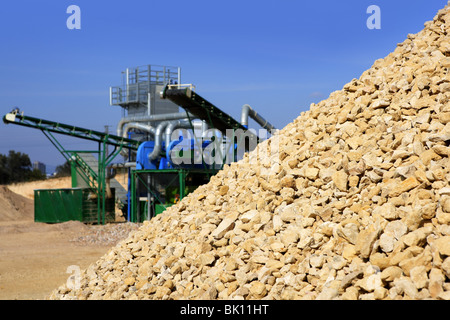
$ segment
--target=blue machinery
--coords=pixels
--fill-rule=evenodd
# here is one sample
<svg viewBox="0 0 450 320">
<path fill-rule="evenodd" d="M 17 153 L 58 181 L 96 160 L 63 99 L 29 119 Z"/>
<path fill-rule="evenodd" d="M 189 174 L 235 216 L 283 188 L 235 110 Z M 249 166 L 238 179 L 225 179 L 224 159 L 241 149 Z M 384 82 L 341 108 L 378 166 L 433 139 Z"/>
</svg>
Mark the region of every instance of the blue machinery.
<svg viewBox="0 0 450 320">
<path fill-rule="evenodd" d="M 110 87 L 110 104 L 123 107 L 123 117 L 118 123 L 116 135 L 107 134 L 41 119 L 23 116 L 17 113 L 8 114 L 3 118 L 4 122 L 40 129 L 72 165 L 72 177 L 75 171 L 83 176 L 87 186 L 95 192 L 98 200 L 98 223 L 105 223 L 105 200 L 111 176 L 110 172 L 125 167 L 128 171 L 128 189 L 125 197 L 119 200 L 127 204 L 127 221 L 138 222 L 152 218 L 180 200 L 190 192 L 208 181 L 223 165 L 240 159 L 246 151 L 253 149 L 261 138 L 248 127 L 248 118 L 255 120 L 261 127 L 269 132 L 275 128 L 247 104 L 242 107 L 241 118 L 239 122 L 196 93 L 193 85 L 181 85 L 180 67 L 173 67 L 148 65 L 125 70 L 122 74 L 122 86 Z M 99 142 L 98 162 L 95 170 L 79 157 L 79 153 L 64 149 L 52 133 L 56 133 Z M 125 161 L 118 163 L 113 163 L 114 158 L 120 154 Z M 114 151 L 109 153 L 106 145 L 114 145 Z"/>
<path fill-rule="evenodd" d="M 160 94 L 161 99 L 168 99 L 184 109 L 186 114 L 186 119 L 168 121 L 165 125 L 166 129 L 165 136 L 162 142 L 158 142 L 161 130 L 155 130 L 155 140 L 145 141 L 139 146 L 136 156 L 136 167 L 130 171 L 130 188 L 129 199 L 129 221 L 139 221 L 150 218 L 162 212 L 169 206 L 173 205 L 198 186 L 205 183 L 226 163 L 238 160 L 244 152 L 255 146 L 259 139 L 248 127 L 248 116 L 252 116 L 263 128 L 273 131 L 274 127 L 247 105 L 243 107 L 241 123 L 237 121 L 227 114 L 196 93 L 191 85 L 165 85 Z M 191 129 L 182 131 L 180 135 L 175 134 L 173 128 Z M 157 127 L 165 126 L 163 121 Z M 194 119 L 202 121 L 194 123 Z"/>
</svg>

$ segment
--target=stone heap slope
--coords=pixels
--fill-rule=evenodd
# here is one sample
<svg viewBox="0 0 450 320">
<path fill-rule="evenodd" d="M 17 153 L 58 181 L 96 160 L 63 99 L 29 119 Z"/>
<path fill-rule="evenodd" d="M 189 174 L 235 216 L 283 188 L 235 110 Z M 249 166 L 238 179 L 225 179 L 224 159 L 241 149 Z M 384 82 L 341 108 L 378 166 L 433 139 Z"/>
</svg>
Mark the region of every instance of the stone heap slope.
<svg viewBox="0 0 450 320">
<path fill-rule="evenodd" d="M 381 299 L 450 299 L 450 61 L 450 9 L 445 6 L 418 34 L 411 35 L 384 59 L 377 60 L 371 68 L 320 103 L 316 104 L 240 161 L 226 166 L 207 184 L 200 187 L 166 212 L 147 222 L 83 272 L 79 288 L 69 288 L 65 284 L 51 293 L 51 299 Z"/>
</svg>

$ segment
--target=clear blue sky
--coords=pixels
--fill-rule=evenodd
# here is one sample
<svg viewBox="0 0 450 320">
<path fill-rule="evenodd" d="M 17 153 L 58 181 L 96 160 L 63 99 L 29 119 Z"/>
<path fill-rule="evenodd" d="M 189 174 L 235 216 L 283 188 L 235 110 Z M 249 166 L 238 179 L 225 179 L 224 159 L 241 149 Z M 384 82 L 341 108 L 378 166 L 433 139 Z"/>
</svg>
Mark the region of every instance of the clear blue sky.
<svg viewBox="0 0 450 320">
<path fill-rule="evenodd" d="M 121 116 L 121 107 L 109 106 L 109 87 L 121 84 L 121 71 L 129 67 L 151 64 L 179 66 L 183 83 L 194 83 L 199 94 L 238 120 L 242 105 L 249 104 L 277 127 L 281 128 L 293 120 L 313 102 L 318 102 L 372 66 L 375 60 L 386 56 L 411 33 L 419 33 L 426 21 L 432 20 L 436 13 L 447 4 L 447 0 L 389 0 L 257 1 L 232 0 L 224 1 L 146 1 L 142 0 L 116 1 L 55 0 L 23 1 L 19 0 L 2 2 L 0 13 L 0 112 L 2 117 L 16 105 L 28 115 L 97 130 L 103 131 L 106 124 L 114 131 Z M 5 154 L 11 149 L 29 154 L 32 161 L 40 161 L 52 166 L 62 164 L 65 160 L 40 131 L 0 122 L 0 153 Z M 81 30 L 70 30 L 66 27 L 67 7 L 74 4 L 81 8 Z M 368 5 L 379 5 L 381 12 L 381 30 L 369 30 L 366 26 Z M 87 144 L 81 140 L 64 140 L 67 148 L 76 149 L 91 148 L 92 144 Z"/>
</svg>

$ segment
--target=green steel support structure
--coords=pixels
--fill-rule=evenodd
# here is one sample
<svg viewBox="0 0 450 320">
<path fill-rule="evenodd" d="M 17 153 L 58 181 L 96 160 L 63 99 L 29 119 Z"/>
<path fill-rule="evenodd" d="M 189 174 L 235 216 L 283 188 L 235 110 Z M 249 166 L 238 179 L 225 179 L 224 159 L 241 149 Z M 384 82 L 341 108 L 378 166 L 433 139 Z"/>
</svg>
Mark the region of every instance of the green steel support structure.
<svg viewBox="0 0 450 320">
<path fill-rule="evenodd" d="M 97 196 L 97 224 L 105 224 L 106 192 L 106 169 L 122 149 L 137 150 L 139 142 L 134 140 L 121 137 L 97 131 L 74 126 L 51 121 L 32 117 L 16 113 L 8 113 L 3 118 L 4 124 L 13 124 L 41 130 L 43 133 L 71 165 L 88 186 Z M 73 137 L 91 141 L 98 143 L 98 150 L 66 150 L 54 135 L 54 133 Z M 97 154 L 98 164 L 98 169 L 96 173 L 80 156 L 81 153 L 92 153 Z M 72 186 L 75 187 L 78 182 L 73 170 L 72 171 Z M 107 146 L 114 145 L 114 150 L 109 154 Z"/>
<path fill-rule="evenodd" d="M 136 151 L 140 145 L 138 141 L 101 132 L 23 115 L 16 112 L 5 114 L 3 120 L 6 124 L 10 123 L 41 130 L 50 141 L 71 164 L 72 168 L 72 185 L 77 186 L 79 176 L 97 196 L 97 221 L 100 225 L 105 223 L 105 214 L 106 170 L 116 156 L 125 148 Z M 222 165 L 213 165 L 210 170 L 203 160 L 204 168 L 190 169 L 184 168 L 157 170 L 130 170 L 130 221 L 137 222 L 141 221 L 140 196 L 143 190 L 153 199 L 147 198 L 147 208 L 154 212 L 147 212 L 149 218 L 159 213 L 154 207 L 158 206 L 162 210 L 174 203 L 168 192 L 168 187 L 178 191 L 177 195 L 180 200 L 200 185 L 207 182 L 225 163 L 225 155 L 221 154 Z M 184 88 L 170 85 L 165 87 L 161 95 L 163 99 L 168 99 L 185 109 L 187 116 L 192 128 L 192 120 L 189 114 L 207 122 L 209 126 L 222 132 L 226 136 L 227 130 L 232 129 L 230 148 L 236 151 L 238 145 L 245 142 L 245 138 L 235 137 L 235 131 L 241 130 L 249 140 L 258 142 L 259 137 L 251 132 L 246 127 L 199 95 L 189 88 Z M 55 137 L 54 133 L 92 141 L 98 143 L 98 149 L 94 151 L 84 150 L 66 150 Z M 80 157 L 81 153 L 97 153 L 98 165 L 97 173 Z M 197 147 L 201 150 L 201 142 L 194 136 Z M 114 146 L 113 152 L 109 153 L 107 146 Z M 147 181 L 142 180 L 143 175 L 147 177 Z M 215 152 L 222 152 L 219 147 Z M 161 194 L 157 193 L 166 187 Z M 236 152 L 232 153 L 236 158 Z M 235 138 L 240 140 L 235 142 Z"/>
<path fill-rule="evenodd" d="M 214 175 L 219 171 L 212 169 L 163 169 L 161 170 L 131 170 L 131 197 L 131 211 L 130 222 L 140 222 L 146 218 L 150 218 L 160 213 L 156 210 L 162 207 L 162 211 L 167 208 L 176 203 L 167 192 L 168 189 L 176 190 L 179 197 L 177 200 L 181 201 L 188 193 L 193 191 L 199 186 L 208 181 Z M 140 192 L 151 192 L 154 201 L 151 205 L 153 212 L 147 212 L 147 217 L 142 217 L 141 211 L 145 212 L 145 206 L 143 211 L 140 206 Z M 165 186 L 166 193 L 161 197 L 157 190 L 148 185 L 148 181 L 142 178 L 145 175 L 150 175 L 150 177 L 157 179 L 164 179 L 169 182 Z"/>
<path fill-rule="evenodd" d="M 153 212 L 147 212 L 148 218 L 159 213 L 156 206 L 159 206 L 163 210 L 173 204 L 168 198 L 167 189 L 164 198 L 159 195 L 156 188 L 147 182 L 150 181 L 161 179 L 167 187 L 176 187 L 179 193 L 179 200 L 200 185 L 203 176 L 205 183 L 222 168 L 225 161 L 226 154 L 220 154 L 219 156 L 222 160 L 221 164 L 213 164 L 213 169 L 209 169 L 204 161 L 202 161 L 204 168 L 190 169 L 186 168 L 182 168 L 159 170 L 131 170 L 130 179 L 131 199 L 130 203 L 131 207 L 130 221 L 139 223 L 142 219 L 141 212 L 141 205 L 140 194 L 146 192 L 150 193 L 153 199 L 151 205 L 147 204 L 146 208 L 152 208 Z M 165 87 L 162 93 L 162 97 L 170 100 L 186 110 L 187 116 L 193 130 L 192 120 L 189 113 L 198 118 L 206 121 L 210 127 L 221 131 L 225 136 L 231 128 L 231 141 L 228 152 L 233 148 L 234 161 L 236 161 L 236 154 L 237 146 L 246 141 L 243 138 L 235 137 L 235 131 L 240 130 L 247 133 L 247 137 L 251 140 L 258 142 L 259 138 L 233 118 L 193 91 L 188 87 L 184 88 L 180 88 L 175 85 Z M 192 185 L 187 185 L 187 180 L 195 175 L 197 182 Z M 194 137 L 197 148 L 201 149 L 201 143 L 195 135 Z M 145 181 L 144 176 L 151 177 L 149 180 Z M 221 148 L 217 148 L 215 152 L 221 152 Z M 172 176 L 165 180 L 164 176 Z M 234 142 L 236 138 L 240 140 Z M 146 201 L 150 201 L 147 197 Z"/>
</svg>

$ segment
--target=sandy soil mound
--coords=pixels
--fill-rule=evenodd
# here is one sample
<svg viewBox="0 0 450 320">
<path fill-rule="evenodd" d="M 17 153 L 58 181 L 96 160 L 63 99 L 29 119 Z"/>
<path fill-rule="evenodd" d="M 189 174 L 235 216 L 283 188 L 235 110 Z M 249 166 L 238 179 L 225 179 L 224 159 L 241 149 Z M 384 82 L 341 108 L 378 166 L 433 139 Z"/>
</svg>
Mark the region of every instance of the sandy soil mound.
<svg viewBox="0 0 450 320">
<path fill-rule="evenodd" d="M 34 189 L 50 189 L 71 188 L 72 186 L 71 177 L 62 177 L 60 178 L 53 178 L 45 180 L 30 182 L 18 183 L 9 185 L 8 188 L 14 192 L 30 199 L 34 199 Z M 126 190 L 128 187 L 128 173 L 118 173 L 115 178 Z"/>
<path fill-rule="evenodd" d="M 52 189 L 67 188 L 71 188 L 71 177 L 63 177 L 61 178 L 53 178 L 45 180 L 30 182 L 18 183 L 9 185 L 8 188 L 12 191 L 29 199 L 34 199 L 34 189 Z"/>
<path fill-rule="evenodd" d="M 25 197 L 15 193 L 6 186 L 0 186 L 0 221 L 32 220 L 34 215 L 34 201 Z"/>
</svg>

